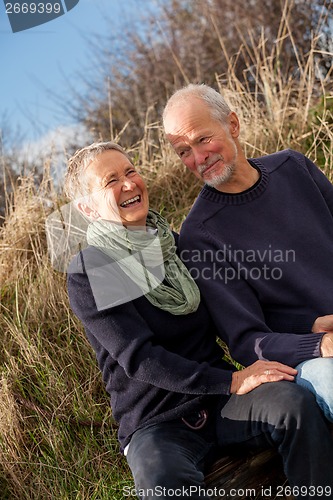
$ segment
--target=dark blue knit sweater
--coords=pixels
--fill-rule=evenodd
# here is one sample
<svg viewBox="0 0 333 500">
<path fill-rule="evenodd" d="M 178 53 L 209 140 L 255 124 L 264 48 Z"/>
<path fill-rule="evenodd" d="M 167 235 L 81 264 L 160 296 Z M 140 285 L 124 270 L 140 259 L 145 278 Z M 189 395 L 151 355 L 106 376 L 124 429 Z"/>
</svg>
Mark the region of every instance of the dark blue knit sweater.
<svg viewBox="0 0 333 500">
<path fill-rule="evenodd" d="M 119 422 L 119 439 L 123 449 L 128 443 L 131 435 L 137 429 L 149 424 L 180 418 L 193 411 L 215 402 L 216 395 L 228 395 L 231 382 L 231 366 L 222 361 L 223 352 L 216 342 L 216 330 L 211 321 L 205 305 L 201 303 L 198 310 L 194 313 L 182 316 L 176 316 L 154 307 L 144 296 L 123 304 L 128 280 L 115 264 L 110 265 L 110 259 L 102 252 L 89 246 L 73 260 L 68 270 L 68 289 L 71 306 L 74 312 L 83 323 L 88 338 L 95 351 L 107 390 L 111 397 L 111 404 L 114 418 Z"/>
<path fill-rule="evenodd" d="M 309 159 L 291 149 L 248 161 L 262 174 L 255 186 L 240 194 L 227 194 L 210 187 L 204 187 L 183 225 L 180 235 L 179 246 L 181 257 L 198 283 L 221 337 L 227 342 L 234 358 L 246 366 L 259 358 L 279 361 L 294 366 L 303 360 L 319 357 L 322 334 L 311 334 L 311 328 L 317 316 L 333 313 L 333 186 L 323 174 Z"/>
</svg>

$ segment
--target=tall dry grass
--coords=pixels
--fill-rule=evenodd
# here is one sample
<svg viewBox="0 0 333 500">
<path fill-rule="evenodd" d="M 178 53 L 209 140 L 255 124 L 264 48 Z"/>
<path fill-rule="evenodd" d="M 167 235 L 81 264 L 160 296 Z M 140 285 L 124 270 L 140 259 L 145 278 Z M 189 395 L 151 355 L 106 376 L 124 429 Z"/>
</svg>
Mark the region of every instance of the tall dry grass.
<svg viewBox="0 0 333 500">
<path fill-rule="evenodd" d="M 65 276 L 52 268 L 47 254 L 44 224 L 51 205 L 57 203 L 57 196 L 53 189 L 46 169 L 44 178 L 40 186 L 36 188 L 32 177 L 23 178 L 14 193 L 13 207 L 8 213 L 5 225 L 1 230 L 0 249 L 0 281 L 1 304 L 0 327 L 2 344 L 1 355 L 0 420 L 0 458 L 1 498 L 43 499 L 52 498 L 109 498 L 110 488 L 115 487 L 115 478 L 123 481 L 124 464 L 117 452 L 115 431 L 107 398 L 104 392 L 92 352 L 85 338 L 82 328 L 70 312 L 65 284 Z M 114 498 L 121 498 L 118 493 Z"/>
<path fill-rule="evenodd" d="M 65 284 L 65 276 L 52 268 L 46 251 L 45 218 L 58 204 L 60 199 L 54 188 L 46 165 L 42 182 L 37 188 L 32 177 L 22 178 L 15 189 L 12 203 L 0 232 L 0 327 L 2 347 L 0 351 L 1 368 L 0 403 L 0 498 L 36 499 L 123 499 L 122 487 L 132 484 L 127 465 L 119 453 L 108 398 L 104 391 L 92 351 L 86 340 L 82 327 L 70 311 Z M 234 58 L 228 58 L 229 69 L 226 75 L 216 75 L 217 81 L 233 108 L 239 112 L 242 124 L 244 146 L 249 156 L 257 156 L 290 146 L 306 153 L 331 177 L 333 165 L 333 104 L 328 85 L 331 74 L 321 81 L 321 93 L 315 84 L 317 40 L 313 40 L 312 51 L 299 57 L 299 67 L 294 76 L 286 77 L 280 73 L 278 64 L 279 46 L 285 36 L 292 37 L 286 12 L 280 35 L 272 52 L 267 53 L 264 37 L 259 46 L 244 46 L 240 49 L 247 53 L 248 67 L 243 70 L 253 73 L 255 91 L 242 85 L 233 72 Z M 131 149 L 136 163 L 140 165 L 149 185 L 152 206 L 163 211 L 175 228 L 179 227 L 201 186 L 182 166 L 164 139 L 159 123 L 149 123 L 149 110 L 142 140 Z M 216 33 L 217 38 L 223 51 L 222 37 Z M 159 141 L 153 140 L 158 129 Z"/>
</svg>

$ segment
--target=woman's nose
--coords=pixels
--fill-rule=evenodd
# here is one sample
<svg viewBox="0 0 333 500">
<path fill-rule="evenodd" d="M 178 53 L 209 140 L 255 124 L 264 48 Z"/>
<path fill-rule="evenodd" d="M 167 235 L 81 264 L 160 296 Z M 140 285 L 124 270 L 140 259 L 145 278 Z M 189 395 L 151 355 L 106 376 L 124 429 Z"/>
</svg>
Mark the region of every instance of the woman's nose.
<svg viewBox="0 0 333 500">
<path fill-rule="evenodd" d="M 126 191 L 129 190 L 133 190 L 135 188 L 136 184 L 131 180 L 127 178 L 124 178 L 122 185 L 122 189 Z"/>
</svg>

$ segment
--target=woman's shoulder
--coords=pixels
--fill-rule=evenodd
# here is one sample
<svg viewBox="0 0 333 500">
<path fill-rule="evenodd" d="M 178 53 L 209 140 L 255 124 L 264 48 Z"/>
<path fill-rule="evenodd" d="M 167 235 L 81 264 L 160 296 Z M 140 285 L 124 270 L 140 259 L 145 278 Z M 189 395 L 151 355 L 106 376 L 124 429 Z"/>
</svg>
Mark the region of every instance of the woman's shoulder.
<svg viewBox="0 0 333 500">
<path fill-rule="evenodd" d="M 68 268 L 67 277 L 67 286 L 70 297 L 85 294 L 92 296 L 95 304 L 98 310 L 104 310 L 122 304 L 130 302 L 137 298 L 142 296 L 142 292 L 129 276 L 124 273 L 117 262 L 108 255 L 96 247 L 89 246 L 74 256 Z"/>
<path fill-rule="evenodd" d="M 112 260 L 107 254 L 103 252 L 99 249 L 93 246 L 88 246 L 73 256 L 69 263 L 67 270 L 67 274 L 86 274 L 89 270 L 100 267 L 110 264 Z"/>
</svg>

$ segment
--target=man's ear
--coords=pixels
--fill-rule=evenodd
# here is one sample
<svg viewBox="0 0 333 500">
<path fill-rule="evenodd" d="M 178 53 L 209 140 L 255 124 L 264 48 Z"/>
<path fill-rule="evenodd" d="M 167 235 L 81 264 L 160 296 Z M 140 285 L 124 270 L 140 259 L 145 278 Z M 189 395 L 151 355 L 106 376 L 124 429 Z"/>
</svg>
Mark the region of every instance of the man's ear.
<svg viewBox="0 0 333 500">
<path fill-rule="evenodd" d="M 90 207 L 85 203 L 81 201 L 78 201 L 76 205 L 78 210 L 86 217 L 87 217 L 90 219 L 96 219 L 100 218 L 100 216 L 98 212 L 94 209 Z"/>
<path fill-rule="evenodd" d="M 230 112 L 229 116 L 228 114 L 229 129 L 230 133 L 233 138 L 238 138 L 238 137 L 240 133 L 240 125 L 238 117 L 235 112 Z"/>
</svg>

